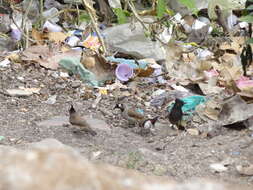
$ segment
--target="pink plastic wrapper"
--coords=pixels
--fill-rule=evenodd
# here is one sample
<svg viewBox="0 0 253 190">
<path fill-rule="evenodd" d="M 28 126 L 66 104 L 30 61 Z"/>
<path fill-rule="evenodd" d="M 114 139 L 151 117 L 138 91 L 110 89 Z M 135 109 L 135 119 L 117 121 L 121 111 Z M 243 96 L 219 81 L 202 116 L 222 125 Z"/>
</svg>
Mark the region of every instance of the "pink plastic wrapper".
<svg viewBox="0 0 253 190">
<path fill-rule="evenodd" d="M 89 48 L 95 50 L 99 49 L 100 45 L 100 43 L 98 37 L 95 35 L 89 35 L 85 41 L 84 40 L 83 45 L 87 48 Z"/>
<path fill-rule="evenodd" d="M 237 79 L 236 83 L 237 87 L 242 90 L 246 90 L 253 89 L 253 80 L 250 80 L 248 77 L 242 76 L 241 77 L 238 81 Z"/>
<path fill-rule="evenodd" d="M 219 76 L 219 73 L 214 69 L 212 69 L 208 71 L 204 71 L 205 76 L 208 80 L 209 79 L 215 76 Z"/>
</svg>

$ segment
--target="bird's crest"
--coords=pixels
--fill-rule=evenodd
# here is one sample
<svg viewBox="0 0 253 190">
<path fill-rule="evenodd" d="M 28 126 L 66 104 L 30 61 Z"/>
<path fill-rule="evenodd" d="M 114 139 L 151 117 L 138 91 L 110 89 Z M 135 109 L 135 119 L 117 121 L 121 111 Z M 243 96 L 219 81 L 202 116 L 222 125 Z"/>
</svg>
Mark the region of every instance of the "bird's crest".
<svg viewBox="0 0 253 190">
<path fill-rule="evenodd" d="M 71 106 L 69 110 L 70 113 L 75 113 L 76 111 L 71 103 Z"/>
<path fill-rule="evenodd" d="M 121 103 L 117 103 L 114 108 L 115 109 L 117 108 L 120 109 L 123 113 L 124 109 L 124 105 Z"/>
<path fill-rule="evenodd" d="M 157 116 L 151 119 L 150 120 L 153 125 L 156 123 L 159 117 L 160 116 Z"/>
<path fill-rule="evenodd" d="M 183 106 L 185 103 L 185 102 L 177 98 L 175 100 L 175 104 L 178 105 L 179 105 Z"/>
</svg>

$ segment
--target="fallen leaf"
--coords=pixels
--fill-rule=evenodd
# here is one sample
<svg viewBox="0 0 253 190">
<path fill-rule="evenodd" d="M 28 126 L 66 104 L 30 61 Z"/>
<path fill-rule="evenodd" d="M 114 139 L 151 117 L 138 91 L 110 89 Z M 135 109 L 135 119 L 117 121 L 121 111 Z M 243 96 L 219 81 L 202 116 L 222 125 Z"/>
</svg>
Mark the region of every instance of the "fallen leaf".
<svg viewBox="0 0 253 190">
<path fill-rule="evenodd" d="M 146 68 L 148 69 L 135 69 L 136 75 L 139 77 L 148 77 L 153 74 L 154 70 L 154 68 L 150 67 Z"/>
<path fill-rule="evenodd" d="M 49 32 L 46 36 L 49 40 L 57 43 L 61 42 L 65 42 L 64 41 L 67 37 L 67 35 L 62 32 Z"/>
<path fill-rule="evenodd" d="M 38 45 L 43 45 L 44 43 L 44 34 L 41 32 L 40 32 L 33 28 L 32 30 L 32 34 L 31 34 L 33 38 L 36 42 Z"/>
<path fill-rule="evenodd" d="M 24 61 L 29 61 L 27 62 L 33 61 L 38 63 L 42 66 L 49 69 L 55 70 L 59 67 L 58 63 L 62 58 L 67 57 L 81 57 L 81 52 L 79 51 L 72 50 L 65 52 L 61 53 L 57 51 L 59 50 L 56 48 L 51 49 L 46 46 L 40 45 L 36 45 L 38 46 L 32 46 L 28 48 L 24 51 L 22 53 L 21 59 Z"/>
</svg>

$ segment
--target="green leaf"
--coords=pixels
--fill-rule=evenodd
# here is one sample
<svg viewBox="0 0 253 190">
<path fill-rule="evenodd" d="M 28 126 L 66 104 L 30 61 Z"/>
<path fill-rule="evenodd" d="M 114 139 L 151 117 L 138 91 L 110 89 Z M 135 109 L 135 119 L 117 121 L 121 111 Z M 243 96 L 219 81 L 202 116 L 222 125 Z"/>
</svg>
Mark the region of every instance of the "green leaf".
<svg viewBox="0 0 253 190">
<path fill-rule="evenodd" d="M 251 5 L 246 8 L 248 10 L 253 10 L 253 5 Z"/>
<path fill-rule="evenodd" d="M 88 21 L 90 21 L 91 20 L 89 15 L 84 13 L 82 14 L 80 14 L 79 19 L 81 22 Z"/>
<path fill-rule="evenodd" d="M 251 15 L 246 15 L 248 16 L 243 16 L 239 18 L 240 21 L 249 22 L 247 23 L 252 23 L 253 21 L 253 16 Z"/>
<path fill-rule="evenodd" d="M 192 14 L 197 14 L 198 11 L 196 7 L 196 3 L 195 0 L 179 0 L 180 3 L 185 6 L 190 10 L 194 13 Z"/>
<path fill-rule="evenodd" d="M 166 12 L 166 7 L 167 9 L 165 0 L 158 0 L 156 10 L 157 16 L 158 18 L 162 18 Z"/>
<path fill-rule="evenodd" d="M 246 42 L 248 44 L 253 44 L 253 38 L 249 38 Z"/>
<path fill-rule="evenodd" d="M 126 23 L 127 19 L 126 20 L 126 15 L 125 11 L 120 8 L 114 8 L 113 10 L 117 17 L 118 24 L 122 24 Z"/>
</svg>

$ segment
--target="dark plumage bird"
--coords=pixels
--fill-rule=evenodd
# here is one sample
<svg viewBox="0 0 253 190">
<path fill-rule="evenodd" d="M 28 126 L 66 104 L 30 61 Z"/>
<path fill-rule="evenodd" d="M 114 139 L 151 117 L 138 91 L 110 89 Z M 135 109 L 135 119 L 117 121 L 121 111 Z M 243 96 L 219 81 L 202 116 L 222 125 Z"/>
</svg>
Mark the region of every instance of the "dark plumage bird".
<svg viewBox="0 0 253 190">
<path fill-rule="evenodd" d="M 82 131 L 86 132 L 92 135 L 93 136 L 97 135 L 97 134 L 90 126 L 85 119 L 78 114 L 74 108 L 72 104 L 69 110 L 69 120 L 70 124 L 74 126 L 79 128 L 81 132 Z"/>
<path fill-rule="evenodd" d="M 180 124 L 181 124 L 182 116 L 183 118 L 183 113 L 182 108 L 185 103 L 181 100 L 177 98 L 175 99 L 175 103 L 172 108 L 169 114 L 168 113 L 168 118 L 170 122 L 172 125 L 176 125 L 178 128 L 179 129 L 184 130 L 184 126 L 183 128 Z"/>
</svg>

